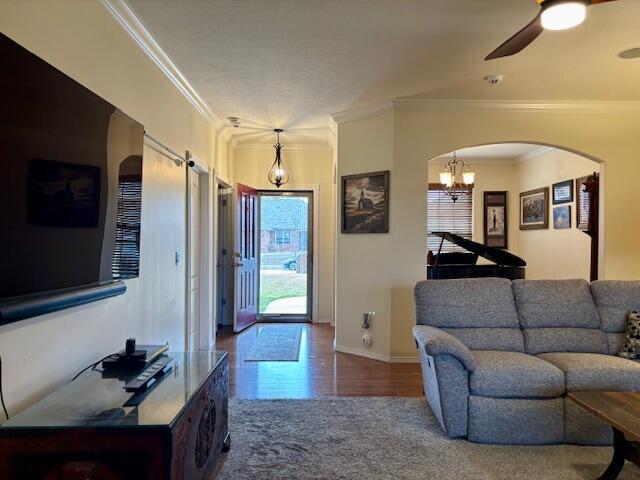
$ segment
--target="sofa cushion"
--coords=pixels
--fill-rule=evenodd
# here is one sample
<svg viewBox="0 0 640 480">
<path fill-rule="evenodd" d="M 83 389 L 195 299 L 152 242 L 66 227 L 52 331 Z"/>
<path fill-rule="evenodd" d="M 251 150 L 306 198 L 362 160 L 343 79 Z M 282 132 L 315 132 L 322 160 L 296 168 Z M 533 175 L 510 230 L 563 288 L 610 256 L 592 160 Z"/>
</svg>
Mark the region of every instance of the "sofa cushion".
<svg viewBox="0 0 640 480">
<path fill-rule="evenodd" d="M 564 373 L 551 364 L 537 357 L 518 352 L 498 351 L 473 351 L 472 354 L 476 361 L 476 369 L 469 377 L 469 389 L 471 394 L 479 396 L 506 398 L 551 398 L 561 396 L 565 393 Z"/>
<path fill-rule="evenodd" d="M 466 347 L 472 350 L 502 350 L 518 352 L 524 352 L 524 341 L 522 332 L 516 328 L 441 328 L 443 330 L 459 339 Z"/>
<path fill-rule="evenodd" d="M 598 353 L 605 354 L 609 353 L 608 341 L 605 333 L 598 329 L 574 328 L 536 328 L 536 329 L 524 329 L 525 346 L 526 352 L 533 355 L 548 352 L 566 352 L 589 353 Z"/>
<path fill-rule="evenodd" d="M 600 317 L 592 297 L 589 285 L 584 279 L 572 280 L 515 280 L 512 285 L 520 323 L 524 331 L 525 351 L 531 355 L 545 352 L 576 352 L 609 353 L 609 345 L 605 333 L 600 330 Z"/>
<path fill-rule="evenodd" d="M 595 303 L 599 311 L 601 319 L 601 327 L 605 332 L 616 333 L 624 332 L 626 328 L 628 312 L 632 310 L 640 311 L 640 281 L 612 281 L 606 280 L 592 282 L 591 289 Z"/>
<path fill-rule="evenodd" d="M 585 280 L 515 280 L 512 285 L 520 323 L 525 328 L 563 327 L 576 328 L 600 328 L 600 319 L 598 311 L 592 297 L 589 285 Z"/>
<path fill-rule="evenodd" d="M 566 391 L 593 390 L 634 391 L 640 391 L 640 363 L 615 356 L 589 353 L 543 353 L 537 357 L 554 365 L 565 373 Z"/>
<path fill-rule="evenodd" d="M 453 328 L 473 328 L 488 327 L 519 328 L 510 280 L 498 278 L 481 278 L 477 279 L 431 280 L 418 282 L 414 290 L 414 295 L 417 323 L 431 326 Z"/>
</svg>

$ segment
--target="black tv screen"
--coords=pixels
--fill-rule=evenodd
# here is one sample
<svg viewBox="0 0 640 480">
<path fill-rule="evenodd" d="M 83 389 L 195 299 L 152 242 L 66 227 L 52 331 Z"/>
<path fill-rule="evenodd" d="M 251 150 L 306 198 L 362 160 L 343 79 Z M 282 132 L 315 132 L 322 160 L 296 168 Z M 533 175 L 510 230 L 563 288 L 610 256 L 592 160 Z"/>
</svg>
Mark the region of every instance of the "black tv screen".
<svg viewBox="0 0 640 480">
<path fill-rule="evenodd" d="M 135 277 L 139 272 L 142 175 L 143 126 L 106 101 L 0 33 L 0 109 L 0 292 L 0 302 L 13 297 L 108 283 L 115 279 Z"/>
</svg>

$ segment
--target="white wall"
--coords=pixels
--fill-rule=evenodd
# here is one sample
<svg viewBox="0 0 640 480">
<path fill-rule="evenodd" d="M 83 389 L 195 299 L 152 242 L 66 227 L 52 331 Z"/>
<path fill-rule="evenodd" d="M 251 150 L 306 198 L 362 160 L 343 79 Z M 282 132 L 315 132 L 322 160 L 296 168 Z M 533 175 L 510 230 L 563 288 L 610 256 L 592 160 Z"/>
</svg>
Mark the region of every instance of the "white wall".
<svg viewBox="0 0 640 480">
<path fill-rule="evenodd" d="M 185 280 L 184 267 L 174 266 L 174 251 L 185 252 L 185 170 L 145 145 L 143 156 L 143 187 L 140 278 L 126 281 L 127 292 L 121 296 L 0 327 L 0 352 L 3 362 L 3 380 L 8 410 L 14 414 L 68 380 L 82 367 L 122 347 L 126 338 L 132 336 L 142 343 L 170 342 L 173 349 L 184 348 Z M 5 1 L 0 7 L 0 30 L 16 41 L 145 125 L 146 130 L 177 151 L 191 150 L 200 159 L 211 163 L 216 144 L 211 124 L 198 113 L 124 31 L 99 2 L 75 0 L 62 2 L 41 0 L 37 2 Z"/>
<path fill-rule="evenodd" d="M 314 321 L 332 323 L 335 303 L 334 294 L 334 258 L 335 212 L 333 206 L 335 187 L 333 179 L 333 164 L 332 151 L 328 148 L 315 148 L 300 146 L 284 146 L 283 151 L 283 160 L 290 174 L 290 182 L 283 189 L 317 188 L 318 232 L 318 245 L 314 247 L 318 268 L 318 288 L 315 294 L 318 304 L 318 317 Z M 267 174 L 274 160 L 274 147 L 244 146 L 233 150 L 234 181 L 259 189 L 276 189 L 267 182 Z"/>
<path fill-rule="evenodd" d="M 378 170 L 384 167 L 391 169 L 390 231 L 388 235 L 338 236 L 336 253 L 338 260 L 338 288 L 336 312 L 336 343 L 362 355 L 370 355 L 372 349 L 361 348 L 358 332 L 360 313 L 378 305 L 384 314 L 376 318 L 379 326 L 373 340 L 387 347 L 391 361 L 417 356 L 410 329 L 414 323 L 413 288 L 416 282 L 424 278 L 426 207 L 423 201 L 426 162 L 453 150 L 485 144 L 512 142 L 558 146 L 604 161 L 604 234 L 602 279 L 640 279 L 640 251 L 636 245 L 640 233 L 640 217 L 628 213 L 640 211 L 640 197 L 633 195 L 640 168 L 636 153 L 640 150 L 640 109 L 636 105 L 591 103 L 550 105 L 546 103 L 524 105 L 514 102 L 396 101 L 390 112 L 338 124 L 338 166 L 340 174 Z M 552 250 L 555 246 L 549 243 L 545 248 Z"/>
<path fill-rule="evenodd" d="M 576 228 L 576 202 L 570 203 L 572 225 L 570 229 L 553 229 L 552 184 L 589 175 L 600 171 L 599 164 L 584 157 L 558 149 L 553 149 L 540 155 L 529 158 L 518 164 L 518 190 L 521 192 L 549 186 L 549 228 L 542 230 L 519 230 L 517 254 L 527 261 L 527 279 L 537 279 L 590 278 L 591 238 Z"/>
</svg>

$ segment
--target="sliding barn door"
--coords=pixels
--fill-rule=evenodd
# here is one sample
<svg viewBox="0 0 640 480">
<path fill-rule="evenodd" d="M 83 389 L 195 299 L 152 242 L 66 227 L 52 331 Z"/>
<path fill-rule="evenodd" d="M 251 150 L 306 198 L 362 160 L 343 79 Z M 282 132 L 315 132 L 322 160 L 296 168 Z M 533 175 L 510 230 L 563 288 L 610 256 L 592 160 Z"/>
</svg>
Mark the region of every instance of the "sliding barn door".
<svg viewBox="0 0 640 480">
<path fill-rule="evenodd" d="M 258 239 L 257 214 L 258 195 L 255 189 L 238 183 L 237 188 L 236 221 L 236 233 L 234 257 L 235 301 L 234 332 L 238 332 L 256 322 L 257 315 L 258 287 L 257 243 Z"/>
</svg>

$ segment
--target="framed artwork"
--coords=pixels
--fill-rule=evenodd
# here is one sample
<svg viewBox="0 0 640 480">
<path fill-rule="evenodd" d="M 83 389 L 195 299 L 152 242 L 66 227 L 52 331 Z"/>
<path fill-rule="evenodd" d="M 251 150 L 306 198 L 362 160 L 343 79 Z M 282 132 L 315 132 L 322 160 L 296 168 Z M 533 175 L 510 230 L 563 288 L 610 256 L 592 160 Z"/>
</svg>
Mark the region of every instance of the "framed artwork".
<svg viewBox="0 0 640 480">
<path fill-rule="evenodd" d="M 565 206 L 553 207 L 553 229 L 571 229 L 571 206 L 567 205 Z"/>
<path fill-rule="evenodd" d="M 389 185 L 390 171 L 385 171 L 352 175 L 342 177 L 342 216 L 341 229 L 342 233 L 388 233 L 389 225 Z"/>
<path fill-rule="evenodd" d="M 520 194 L 520 230 L 547 229 L 549 224 L 549 187 L 546 187 L 521 193 Z"/>
<path fill-rule="evenodd" d="M 504 249 L 508 248 L 508 228 L 507 205 L 507 191 L 484 191 L 484 244 L 491 247 Z"/>
<path fill-rule="evenodd" d="M 589 194 L 585 190 L 584 185 L 590 176 L 585 176 L 575 179 L 576 201 L 576 224 L 577 228 L 584 231 L 588 230 L 589 218 Z"/>
<path fill-rule="evenodd" d="M 573 193 L 573 187 L 574 181 L 572 179 L 557 183 L 552 185 L 552 194 L 553 196 L 552 201 L 554 205 L 573 202 L 574 198 Z"/>
<path fill-rule="evenodd" d="M 100 213 L 100 168 L 96 166 L 62 162 L 50 160 L 33 159 L 29 163 L 27 192 L 27 211 L 29 224 L 63 227 L 76 227 L 93 228 L 97 227 Z"/>
</svg>

